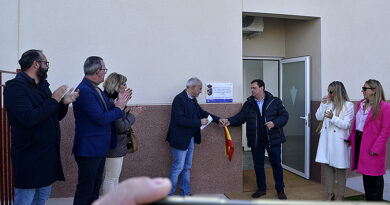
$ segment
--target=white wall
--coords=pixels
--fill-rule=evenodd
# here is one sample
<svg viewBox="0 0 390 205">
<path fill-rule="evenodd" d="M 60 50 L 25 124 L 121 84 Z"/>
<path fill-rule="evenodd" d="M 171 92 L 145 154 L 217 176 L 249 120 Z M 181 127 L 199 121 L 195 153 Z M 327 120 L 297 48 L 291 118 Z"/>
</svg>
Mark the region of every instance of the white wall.
<svg viewBox="0 0 390 205">
<path fill-rule="evenodd" d="M 18 12 L 18 1 L 14 0 L 0 0 L 0 70 L 15 71 L 18 66 L 17 62 L 18 54 Z"/>
<path fill-rule="evenodd" d="M 362 95 L 360 91 L 362 86 L 367 79 L 372 78 L 378 79 L 383 85 L 387 96 L 390 96 L 390 81 L 388 80 L 390 63 L 390 59 L 388 56 L 390 52 L 389 40 L 390 32 L 390 12 L 387 11 L 390 7 L 390 1 L 386 0 L 359 1 L 351 0 L 345 0 L 341 1 L 333 0 L 323 1 L 301 0 L 290 1 L 286 0 L 276 0 L 272 1 L 262 0 L 243 0 L 243 11 L 259 13 L 292 15 L 321 17 L 321 96 L 325 94 L 326 88 L 329 83 L 334 80 L 340 80 L 344 83 L 351 99 L 356 100 L 361 99 Z"/>
<path fill-rule="evenodd" d="M 234 87 L 233 93 L 234 102 L 242 102 L 242 95 L 241 6 L 241 1 L 210 0 L 169 0 L 156 1 L 150 0 L 120 0 L 116 1 L 106 0 L 95 1 L 91 0 L 62 0 L 58 1 L 43 0 L 21 1 L 20 10 L 20 54 L 31 48 L 42 49 L 50 62 L 49 79 L 52 89 L 64 84 L 75 86 L 80 82 L 83 76 L 83 62 L 89 55 L 98 55 L 103 57 L 110 72 L 120 72 L 128 77 L 128 86 L 134 89 L 132 104 L 162 104 L 171 103 L 174 96 L 185 88 L 186 80 L 193 76 L 197 76 L 204 82 L 232 82 Z M 199 102 L 204 102 L 205 98 L 203 93 L 199 98 Z M 18 57 L 12 60 L 17 61 Z"/>
<path fill-rule="evenodd" d="M 147 0 L 120 0 L 116 1 L 104 0 L 97 1 L 89 0 L 62 0 L 54 1 L 46 0 L 20 1 L 20 12 L 18 12 L 18 0 L 0 0 L 1 33 L 0 50 L 0 66 L 14 71 L 21 53 L 31 48 L 43 49 L 51 64 L 49 79 L 53 89 L 64 83 L 75 86 L 83 77 L 82 64 L 88 55 L 99 55 L 104 58 L 110 72 L 116 71 L 127 75 L 129 79 L 128 85 L 135 89 L 132 103 L 159 104 L 171 103 L 173 96 L 184 88 L 185 81 L 192 76 L 197 76 L 205 82 L 232 82 L 234 86 L 234 102 L 242 102 L 242 55 L 251 55 L 242 50 L 241 19 L 242 12 L 285 15 L 294 17 L 303 16 L 319 17 L 321 22 L 321 96 L 325 94 L 327 84 L 335 79 L 344 82 L 352 100 L 357 100 L 362 97 L 360 89 L 366 79 L 375 78 L 382 82 L 388 97 L 390 93 L 390 81 L 387 80 L 390 66 L 390 47 L 388 41 L 390 34 L 390 15 L 388 11 L 390 0 L 359 1 L 351 0 L 338 1 L 334 0 L 323 1 L 301 0 L 290 1 L 286 0 L 245 0 L 237 1 L 215 0 L 163 0 L 159 1 Z M 204 103 L 204 93 L 198 100 Z M 18 14 L 21 20 L 18 27 Z"/>
<path fill-rule="evenodd" d="M 259 56 L 280 57 L 285 57 L 285 32 L 284 23 L 283 19 L 268 18 L 264 18 L 264 31 L 260 34 L 251 39 L 247 39 L 243 36 L 243 56 Z"/>
</svg>

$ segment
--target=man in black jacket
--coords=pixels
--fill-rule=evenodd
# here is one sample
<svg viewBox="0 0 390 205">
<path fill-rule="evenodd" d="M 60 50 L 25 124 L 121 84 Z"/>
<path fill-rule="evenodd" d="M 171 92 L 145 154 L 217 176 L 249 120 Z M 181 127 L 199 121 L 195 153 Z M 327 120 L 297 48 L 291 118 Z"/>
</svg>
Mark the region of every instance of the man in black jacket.
<svg viewBox="0 0 390 205">
<path fill-rule="evenodd" d="M 41 50 L 29 50 L 23 54 L 19 62 L 21 70 L 14 79 L 7 81 L 4 92 L 4 102 L 11 128 L 11 156 L 13 168 L 15 191 L 14 205 L 23 204 L 44 204 L 49 197 L 51 190 L 51 184 L 58 180 L 65 181 L 60 159 L 60 127 L 59 122 L 66 114 L 68 110 L 68 105 L 74 101 L 78 96 L 78 92 L 72 92 L 73 88 L 66 92 L 67 86 L 63 85 L 52 93 L 49 88 L 49 84 L 46 80 L 49 63 Z"/>
<path fill-rule="evenodd" d="M 187 82 L 186 89 L 177 95 L 174 99 L 172 105 L 171 120 L 166 140 L 169 141 L 172 151 L 173 160 L 172 164 L 172 168 L 170 172 L 169 177 L 172 183 L 172 188 L 169 195 L 173 195 L 176 189 L 179 175 L 180 175 L 180 195 L 185 196 L 190 194 L 190 169 L 192 165 L 192 159 L 194 147 L 194 142 L 200 145 L 201 137 L 200 126 L 209 123 L 207 118 L 209 115 L 213 118 L 213 122 L 218 123 L 219 118 L 203 110 L 198 104 L 196 99 L 202 91 L 202 82 L 197 78 L 190 78 Z"/>
<path fill-rule="evenodd" d="M 284 192 L 283 171 L 281 164 L 281 144 L 286 141 L 282 127 L 288 122 L 288 113 L 279 98 L 275 97 L 270 93 L 265 90 L 265 85 L 263 81 L 259 79 L 251 81 L 251 88 L 252 96 L 248 98 L 240 112 L 231 118 L 225 119 L 221 119 L 220 122 L 225 125 L 237 126 L 247 122 L 246 128 L 246 132 L 248 144 L 251 148 L 256 176 L 258 189 L 252 196 L 254 199 L 266 194 L 266 186 L 264 164 L 264 157 L 265 151 L 266 149 L 272 166 L 275 183 L 275 186 L 279 199 L 287 199 L 287 198 Z"/>
</svg>

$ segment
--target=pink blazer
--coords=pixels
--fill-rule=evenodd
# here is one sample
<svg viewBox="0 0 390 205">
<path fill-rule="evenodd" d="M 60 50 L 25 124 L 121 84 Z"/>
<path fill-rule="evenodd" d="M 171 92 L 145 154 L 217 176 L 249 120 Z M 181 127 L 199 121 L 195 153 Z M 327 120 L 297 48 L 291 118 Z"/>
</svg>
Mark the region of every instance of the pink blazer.
<svg viewBox="0 0 390 205">
<path fill-rule="evenodd" d="M 358 103 L 357 108 L 354 119 L 351 133 L 349 137 L 352 146 L 351 153 L 352 159 L 351 166 L 351 170 L 355 170 L 357 167 L 357 172 L 365 175 L 374 176 L 380 176 L 386 174 L 386 157 L 387 141 L 390 135 L 390 104 L 382 101 L 375 120 L 372 120 L 373 108 L 368 115 L 364 126 L 362 139 L 360 149 L 360 153 L 358 165 L 356 168 L 355 159 L 355 145 L 356 123 L 356 113 L 359 111 L 362 100 Z M 370 151 L 371 151 L 379 155 L 376 156 L 370 155 Z"/>
</svg>

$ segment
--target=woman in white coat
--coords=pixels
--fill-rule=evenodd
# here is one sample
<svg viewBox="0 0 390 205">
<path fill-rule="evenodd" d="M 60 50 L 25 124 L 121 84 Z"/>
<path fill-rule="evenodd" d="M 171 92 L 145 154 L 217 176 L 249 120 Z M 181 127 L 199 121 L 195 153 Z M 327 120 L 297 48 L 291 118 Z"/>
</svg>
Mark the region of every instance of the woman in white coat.
<svg viewBox="0 0 390 205">
<path fill-rule="evenodd" d="M 337 175 L 337 200 L 343 200 L 344 198 L 346 182 L 346 171 L 350 166 L 350 152 L 348 146 L 349 129 L 352 123 L 354 115 L 354 105 L 350 102 L 343 83 L 334 80 L 328 87 L 328 95 L 323 97 L 320 105 L 316 113 L 317 120 L 323 121 L 317 152 L 316 161 L 325 165 L 325 178 L 326 190 L 328 194 L 328 200 L 334 200 L 335 196 L 333 192 L 333 187 L 335 179 L 335 172 Z"/>
</svg>

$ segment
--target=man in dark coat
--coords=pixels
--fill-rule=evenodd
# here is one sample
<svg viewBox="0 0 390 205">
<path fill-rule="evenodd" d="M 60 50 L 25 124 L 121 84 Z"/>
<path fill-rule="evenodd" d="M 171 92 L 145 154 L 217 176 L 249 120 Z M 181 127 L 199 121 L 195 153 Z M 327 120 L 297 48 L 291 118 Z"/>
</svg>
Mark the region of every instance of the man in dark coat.
<svg viewBox="0 0 390 205">
<path fill-rule="evenodd" d="M 219 118 L 203 110 L 198 104 L 196 99 L 202 91 L 202 82 L 197 78 L 190 78 L 187 82 L 186 89 L 177 95 L 174 99 L 172 105 L 171 120 L 167 136 L 167 140 L 172 148 L 172 155 L 173 157 L 172 168 L 170 172 L 169 177 L 172 183 L 172 188 L 169 195 L 173 195 L 176 189 L 179 175 L 180 175 L 180 188 L 181 190 L 180 195 L 185 196 L 190 194 L 190 169 L 192 165 L 192 159 L 194 147 L 194 143 L 201 144 L 201 133 L 200 126 L 208 123 L 208 119 L 209 114 L 213 118 L 213 122 L 218 123 Z"/>
<path fill-rule="evenodd" d="M 270 93 L 265 90 L 265 85 L 263 81 L 259 79 L 251 81 L 251 88 L 252 96 L 250 96 L 244 104 L 240 112 L 231 118 L 220 120 L 222 124 L 237 126 L 247 122 L 246 127 L 246 132 L 248 144 L 251 149 L 253 158 L 257 181 L 258 190 L 252 195 L 254 199 L 266 194 L 266 186 L 264 164 L 264 158 L 265 150 L 267 150 L 272 168 L 275 182 L 275 186 L 279 199 L 287 199 L 287 198 L 284 192 L 283 171 L 281 164 L 281 144 L 286 141 L 282 127 L 285 126 L 288 120 L 288 113 L 279 98 L 275 97 Z"/>
<path fill-rule="evenodd" d="M 11 128 L 11 156 L 13 168 L 15 192 L 14 204 L 44 204 L 49 197 L 51 190 L 51 184 L 58 180 L 65 181 L 60 158 L 60 129 L 59 120 L 63 119 L 68 110 L 68 105 L 74 101 L 78 96 L 78 92 L 72 92 L 73 88 L 66 92 L 67 86 L 63 85 L 52 93 L 46 80 L 49 64 L 44 54 L 39 50 L 29 50 L 23 54 L 19 62 L 21 70 L 14 79 L 7 81 L 4 92 L 4 101 Z"/>
</svg>

